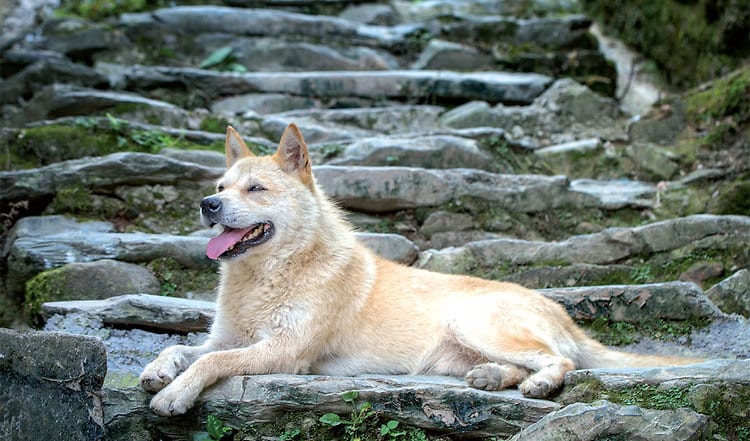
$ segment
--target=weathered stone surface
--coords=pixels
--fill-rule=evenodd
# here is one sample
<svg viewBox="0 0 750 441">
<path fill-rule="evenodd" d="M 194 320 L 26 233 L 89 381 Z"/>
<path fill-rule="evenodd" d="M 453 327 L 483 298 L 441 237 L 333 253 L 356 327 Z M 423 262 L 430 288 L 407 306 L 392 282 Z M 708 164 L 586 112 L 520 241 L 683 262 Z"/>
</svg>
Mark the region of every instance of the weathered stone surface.
<svg viewBox="0 0 750 441">
<path fill-rule="evenodd" d="M 183 110 L 171 104 L 164 102 L 146 98 L 136 94 L 96 90 L 61 84 L 46 86 L 42 91 L 36 93 L 34 97 L 14 119 L 15 124 L 20 125 L 30 122 L 48 118 L 55 118 L 74 115 L 84 115 L 123 105 L 148 108 L 157 112 L 179 112 Z"/>
<path fill-rule="evenodd" d="M 296 42 L 282 41 L 276 38 L 244 38 L 226 34 L 207 34 L 198 38 L 197 43 L 205 48 L 206 56 L 219 48 L 228 46 L 233 48 L 233 56 L 236 62 L 246 67 L 247 71 L 260 72 L 323 71 L 373 71 L 399 68 L 397 61 L 387 52 L 364 47 L 352 47 L 336 48 L 328 45 L 305 42 Z"/>
<path fill-rule="evenodd" d="M 476 141 L 464 138 L 437 135 L 417 138 L 378 137 L 359 140 L 347 145 L 339 157 L 326 162 L 331 165 L 359 165 L 372 166 L 395 165 L 411 167 L 440 168 L 465 168 L 486 169 L 494 172 L 494 162 L 490 155 L 480 149 Z"/>
<path fill-rule="evenodd" d="M 463 213 L 454 213 L 443 211 L 435 211 L 428 216 L 424 221 L 419 232 L 429 238 L 435 233 L 451 231 L 461 231 L 468 230 L 474 227 L 474 221 L 470 215 Z"/>
<path fill-rule="evenodd" d="M 77 262 L 69 263 L 55 270 L 37 275 L 34 279 L 33 292 L 27 287 L 27 297 L 32 296 L 37 301 L 42 299 L 46 301 L 63 300 L 90 300 L 103 299 L 129 293 L 143 293 L 158 294 L 160 290 L 160 284 L 157 278 L 146 268 L 142 266 L 108 259 L 91 262 Z"/>
<path fill-rule="evenodd" d="M 75 17 L 64 17 L 45 21 L 42 27 L 42 34 L 39 38 L 32 40 L 32 48 L 49 50 L 65 54 L 72 58 L 80 57 L 84 59 L 94 52 L 127 47 L 129 43 L 124 35 L 118 30 L 103 24 L 97 24 Z"/>
<path fill-rule="evenodd" d="M 216 179 L 223 173 L 224 169 L 210 168 L 169 158 L 165 156 L 133 152 L 123 152 L 96 158 L 89 158 L 66 161 L 36 169 L 4 172 L 0 172 L 0 203 L 32 199 L 51 195 L 63 188 L 79 187 L 90 188 L 108 188 L 125 184 L 129 185 L 162 184 L 180 182 L 191 182 Z"/>
<path fill-rule="evenodd" d="M 652 197 L 656 192 L 656 185 L 644 182 L 634 181 L 628 179 L 606 180 L 582 179 L 578 179 L 571 182 L 570 188 L 575 191 L 593 196 L 600 200 L 603 208 L 612 209 L 618 209 L 626 206 L 645 207 L 649 207 L 653 205 Z"/>
<path fill-rule="evenodd" d="M 738 216 L 695 215 L 629 228 L 610 228 L 598 233 L 570 237 L 564 241 L 554 242 L 529 241 L 514 239 L 500 239 L 471 243 L 459 248 L 439 250 L 428 250 L 421 253 L 417 266 L 443 272 L 464 273 L 472 268 L 493 267 L 505 262 L 515 265 L 532 265 L 549 262 L 560 264 L 580 263 L 601 264 L 611 264 L 634 256 L 680 249 L 691 244 L 698 246 L 703 239 L 722 240 L 733 245 L 750 242 L 750 218 Z"/>
<path fill-rule="evenodd" d="M 679 169 L 677 161 L 677 156 L 665 148 L 661 148 L 651 144 L 639 144 L 630 144 L 625 150 L 626 155 L 633 161 L 640 172 L 650 178 L 657 180 L 668 180 L 674 177 L 677 173 Z"/>
<path fill-rule="evenodd" d="M 549 414 L 534 424 L 524 429 L 513 437 L 510 441 L 577 441 L 619 438 L 632 440 L 651 441 L 659 441 L 667 439 L 676 441 L 701 440 L 710 435 L 710 418 L 687 409 L 661 410 L 642 409 L 636 406 L 622 406 L 602 400 L 591 404 L 576 403 Z"/>
<path fill-rule="evenodd" d="M 193 150 L 185 150 L 179 149 L 167 148 L 162 150 L 158 153 L 160 154 L 179 161 L 198 164 L 205 167 L 214 168 L 226 168 L 226 158 L 224 154 L 215 151 Z"/>
<path fill-rule="evenodd" d="M 550 401 L 523 398 L 517 390 L 487 392 L 467 387 L 464 380 L 448 377 L 392 376 L 367 375 L 354 377 L 294 376 L 277 374 L 229 378 L 206 391 L 197 401 L 197 410 L 180 419 L 167 420 L 157 417 L 147 409 L 147 394 L 139 388 L 107 389 L 105 395 L 107 427 L 125 426 L 134 422 L 145 422 L 148 428 L 166 433 L 186 434 L 190 430 L 201 430 L 205 425 L 197 415 L 207 413 L 217 416 L 227 424 L 240 428 L 276 420 L 292 412 L 311 412 L 319 416 L 329 412 L 347 415 L 351 412 L 351 406 L 340 398 L 345 391 L 357 391 L 360 402 L 370 402 L 375 410 L 386 419 L 396 419 L 406 424 L 427 429 L 461 434 L 467 436 L 510 436 L 552 411 L 559 409 L 559 405 Z"/>
<path fill-rule="evenodd" d="M 354 22 L 364 24 L 386 26 L 391 26 L 395 24 L 396 18 L 393 10 L 390 5 L 382 4 L 368 4 L 355 4 L 347 6 L 338 16 L 342 18 Z"/>
<path fill-rule="evenodd" d="M 436 0 L 420 2 L 414 2 L 407 0 L 397 0 L 389 2 L 404 22 L 423 21 L 444 16 L 475 15 L 479 16 L 494 15 L 524 15 L 531 11 L 562 13 L 573 13 L 578 12 L 578 4 L 567 0 L 535 0 L 531 2 L 514 0 L 499 2 L 492 0 L 473 0 L 456 2 L 452 0 Z"/>
<path fill-rule="evenodd" d="M 595 151 L 602 147 L 601 142 L 598 138 L 592 138 L 590 139 L 585 139 L 546 147 L 534 150 L 534 153 L 540 156 L 547 157 L 562 154 L 568 154 L 572 153 L 583 154 Z"/>
<path fill-rule="evenodd" d="M 412 69 L 432 69 L 437 70 L 441 69 L 462 71 L 479 70 L 487 69 L 494 66 L 494 61 L 490 55 L 482 53 L 472 47 L 438 39 L 432 39 L 416 61 L 411 66 Z"/>
<path fill-rule="evenodd" d="M 481 99 L 491 102 L 505 102 L 528 103 L 544 91 L 551 82 L 549 77 L 537 74 L 490 72 L 461 73 L 437 71 L 410 71 L 406 70 L 380 71 L 281 72 L 267 73 L 230 73 L 184 68 L 134 66 L 126 75 L 127 87 L 133 89 L 164 86 L 180 82 L 189 87 L 197 87 L 209 90 L 218 95 L 229 95 L 258 92 L 275 93 L 285 93 L 323 98 L 331 98 L 352 96 L 373 99 L 416 99 L 430 97 L 437 99 Z"/>
<path fill-rule="evenodd" d="M 564 305 L 571 316 L 576 319 L 590 320 L 601 317 L 618 322 L 649 322 L 655 319 L 678 320 L 688 320 L 698 318 L 716 318 L 723 315 L 707 297 L 699 287 L 692 283 L 680 282 L 663 283 L 642 285 L 624 285 L 557 288 L 539 290 L 542 294 Z"/>
<path fill-rule="evenodd" d="M 306 109 L 315 107 L 316 101 L 307 97 L 292 96 L 284 94 L 274 93 L 268 93 L 256 94 L 252 93 L 241 95 L 231 96 L 214 102 L 211 107 L 212 112 L 226 112 L 236 114 L 242 114 L 249 111 L 253 111 L 259 114 L 266 114 L 279 113 L 297 109 Z"/>
<path fill-rule="evenodd" d="M 569 79 L 563 79 L 555 82 L 529 106 L 512 106 L 499 104 L 495 107 L 474 103 L 470 103 L 446 113 L 440 120 L 448 127 L 459 128 L 482 126 L 496 126 L 510 129 L 516 139 L 532 141 L 535 139 L 543 141 L 544 145 L 565 143 L 594 137 L 609 140 L 619 140 L 624 141 L 628 139 L 625 121 L 620 117 L 617 102 L 613 99 L 604 97 L 593 92 L 586 87 Z M 490 101 L 480 97 L 483 101 Z"/>
<path fill-rule="evenodd" d="M 198 268 L 216 265 L 204 255 L 208 238 L 189 236 L 182 236 L 165 234 L 86 232 L 78 230 L 67 230 L 43 236 L 31 235 L 17 238 L 11 246 L 8 261 L 8 287 L 10 292 L 17 292 L 24 282 L 37 273 L 73 262 L 90 262 L 103 259 L 112 259 L 126 262 L 141 263 L 168 256 L 186 267 Z"/>
<path fill-rule="evenodd" d="M 750 270 L 746 269 L 741 269 L 729 277 L 718 283 L 709 289 L 706 293 L 709 298 L 723 311 L 727 313 L 733 313 L 742 315 L 746 317 L 750 317 Z"/>
<path fill-rule="evenodd" d="M 11 440 L 18 439 L 103 440 L 105 433 L 103 409 L 101 399 L 101 389 L 106 371 L 106 354 L 103 344 L 94 338 L 42 332 L 19 332 L 0 328 L 0 414 L 0 437 Z"/>
<path fill-rule="evenodd" d="M 37 90 L 49 84 L 60 83 L 91 87 L 103 86 L 108 84 L 108 77 L 85 65 L 74 63 L 64 58 L 50 57 L 31 64 L 15 75 L 3 81 L 3 85 L 0 89 L 0 103 L 15 103 L 22 98 L 28 98 Z"/>
<path fill-rule="evenodd" d="M 409 265 L 416 260 L 418 253 L 418 246 L 403 236 L 396 234 L 358 233 L 355 235 L 359 241 L 382 257 L 398 262 Z"/>
<path fill-rule="evenodd" d="M 215 303 L 211 302 L 170 297 L 147 294 L 138 294 L 134 293 L 101 300 L 78 300 L 47 302 L 42 305 L 42 315 L 46 321 L 55 315 L 68 315 L 76 313 L 82 313 L 98 317 L 103 325 L 145 328 L 185 334 L 191 332 L 207 332 L 210 324 L 213 320 L 215 312 Z"/>
<path fill-rule="evenodd" d="M 315 169 L 316 177 L 328 194 L 348 207 L 369 212 L 379 212 L 424 206 L 438 206 L 461 197 L 466 196 L 493 203 L 500 209 L 518 210 L 532 212 L 568 204 L 576 196 L 568 191 L 566 179 L 562 176 L 508 175 L 493 174 L 479 170 L 463 169 L 436 170 L 400 167 L 367 167 L 321 166 Z"/>
</svg>

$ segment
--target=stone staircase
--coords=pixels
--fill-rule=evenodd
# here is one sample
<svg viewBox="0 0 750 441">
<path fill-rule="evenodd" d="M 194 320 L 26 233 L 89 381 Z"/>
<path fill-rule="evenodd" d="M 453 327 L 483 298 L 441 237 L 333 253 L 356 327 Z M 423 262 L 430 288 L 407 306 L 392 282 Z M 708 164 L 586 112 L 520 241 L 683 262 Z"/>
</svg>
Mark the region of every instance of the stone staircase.
<svg viewBox="0 0 750 441">
<path fill-rule="evenodd" d="M 34 323 L 48 330 L 100 337 L 108 351 L 101 425 L 110 439 L 192 439 L 211 414 L 219 417 L 252 439 L 276 439 L 289 428 L 312 427 L 322 413 L 351 411 L 339 395 L 354 389 L 377 410 L 380 419 L 393 418 L 433 439 L 484 438 L 546 439 L 558 431 L 599 433 L 586 422 L 592 413 L 608 413 L 623 435 L 663 440 L 643 427 L 659 423 L 673 440 L 715 436 L 741 440 L 750 384 L 746 360 L 750 355 L 750 250 L 750 218 L 726 201 L 749 164 L 727 162 L 714 148 L 697 147 L 679 102 L 635 115 L 623 113 L 615 96 L 617 68 L 600 51 L 589 20 L 574 1 L 415 1 L 365 2 L 271 0 L 176 6 L 147 11 L 125 11 L 90 20 L 70 15 L 39 15 L 38 23 L 15 25 L 6 19 L 0 44 L 0 101 L 2 105 L 0 203 L 2 218 L 3 324 Z M 205 393 L 195 411 L 180 419 L 165 421 L 147 411 L 147 395 L 135 385 L 139 370 L 167 344 L 199 342 L 212 315 L 217 266 L 204 255 L 210 231 L 200 229 L 196 206 L 224 170 L 223 141 L 227 124 L 237 128 L 257 154 L 272 153 L 283 129 L 292 121 L 300 127 L 309 145 L 315 176 L 325 191 L 346 208 L 363 241 L 382 255 L 412 266 L 522 283 L 562 303 L 573 317 L 606 343 L 641 352 L 682 354 L 717 359 L 695 368 L 574 372 L 555 401 L 525 399 L 516 390 L 493 393 L 472 390 L 455 379 L 369 376 L 354 378 L 275 376 L 232 379 Z M 311 428 L 294 439 L 328 439 L 317 437 Z M 627 403 L 641 406 L 636 417 Z"/>
</svg>

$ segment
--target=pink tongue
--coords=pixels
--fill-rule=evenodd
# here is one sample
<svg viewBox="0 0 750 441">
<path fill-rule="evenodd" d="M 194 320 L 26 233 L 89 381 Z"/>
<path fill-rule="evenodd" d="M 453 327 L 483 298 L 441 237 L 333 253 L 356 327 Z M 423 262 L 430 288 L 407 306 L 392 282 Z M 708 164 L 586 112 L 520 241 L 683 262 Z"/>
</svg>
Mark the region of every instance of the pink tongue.
<svg viewBox="0 0 750 441">
<path fill-rule="evenodd" d="M 233 245 L 239 242 L 253 227 L 251 227 L 244 229 L 232 229 L 226 230 L 219 235 L 209 240 L 206 252 L 207 256 L 212 259 L 216 259 Z"/>
</svg>

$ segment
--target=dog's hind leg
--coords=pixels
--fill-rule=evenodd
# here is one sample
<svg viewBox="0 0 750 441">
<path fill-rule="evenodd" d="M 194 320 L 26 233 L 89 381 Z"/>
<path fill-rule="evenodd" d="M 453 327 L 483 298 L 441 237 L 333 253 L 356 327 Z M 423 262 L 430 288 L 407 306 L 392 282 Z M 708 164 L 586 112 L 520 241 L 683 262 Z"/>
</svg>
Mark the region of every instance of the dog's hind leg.
<svg viewBox="0 0 750 441">
<path fill-rule="evenodd" d="M 476 314 L 477 309 L 473 309 L 472 314 L 464 314 L 461 310 L 454 314 L 450 327 L 456 341 L 470 350 L 475 351 L 491 363 L 474 367 L 467 375 L 467 383 L 473 387 L 496 390 L 518 384 L 520 390 L 525 396 L 539 398 L 547 396 L 562 385 L 565 373 L 576 368 L 574 362 L 558 352 L 559 348 L 551 346 L 557 343 L 554 338 L 546 339 L 542 337 L 544 325 L 534 325 L 505 317 L 499 318 L 485 308 L 483 313 Z M 502 323 L 502 325 L 491 325 L 495 323 Z"/>
</svg>

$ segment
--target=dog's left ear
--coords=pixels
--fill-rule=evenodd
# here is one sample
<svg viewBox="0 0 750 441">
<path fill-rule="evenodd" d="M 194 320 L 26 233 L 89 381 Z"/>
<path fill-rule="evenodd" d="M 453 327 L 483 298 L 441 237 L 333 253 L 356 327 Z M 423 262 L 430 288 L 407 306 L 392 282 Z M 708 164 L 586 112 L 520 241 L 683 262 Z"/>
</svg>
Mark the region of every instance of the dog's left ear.
<svg viewBox="0 0 750 441">
<path fill-rule="evenodd" d="M 225 144 L 226 163 L 228 170 L 238 160 L 246 157 L 255 156 L 249 149 L 237 131 L 232 126 L 228 126 L 227 129 Z"/>
<path fill-rule="evenodd" d="M 274 154 L 273 158 L 285 172 L 298 176 L 301 181 L 307 185 L 310 185 L 312 178 L 311 164 L 307 147 L 304 141 L 302 134 L 296 125 L 292 123 L 287 127 L 282 135 L 277 152 Z"/>
</svg>

